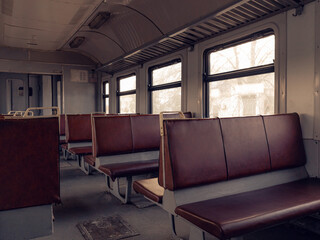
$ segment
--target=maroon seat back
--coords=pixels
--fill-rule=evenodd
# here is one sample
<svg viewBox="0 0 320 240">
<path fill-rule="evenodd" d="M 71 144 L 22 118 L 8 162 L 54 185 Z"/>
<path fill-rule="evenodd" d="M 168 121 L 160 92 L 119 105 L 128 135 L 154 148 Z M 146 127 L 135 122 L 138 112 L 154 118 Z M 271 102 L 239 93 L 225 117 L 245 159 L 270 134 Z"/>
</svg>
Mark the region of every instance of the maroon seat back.
<svg viewBox="0 0 320 240">
<path fill-rule="evenodd" d="M 221 132 L 220 127 L 219 119 L 194 119 L 192 120 L 169 120 L 165 121 L 166 138 L 165 141 L 165 174 L 165 187 L 171 190 L 174 190 L 218 181 L 227 180 L 227 172 Z M 161 158 L 159 166 L 159 184 L 163 186 L 162 162 Z"/>
<path fill-rule="evenodd" d="M 271 170 L 270 164 L 270 160 L 266 136 L 262 118 L 260 115 L 256 117 L 248 117 L 226 118 L 222 118 L 220 119 L 223 138 L 228 168 L 228 178 L 230 179 L 245 176 L 266 172 Z"/>
<path fill-rule="evenodd" d="M 41 118 L 37 119 L 21 119 L 17 120 L 11 119 L 0 121 L 0 183 L 0 210 L 5 210 L 26 207 L 48 204 L 60 201 L 59 166 L 59 127 L 58 118 Z"/>
<path fill-rule="evenodd" d="M 60 117 L 60 126 L 59 124 L 60 128 L 60 135 L 65 135 L 65 114 L 61 114 Z"/>
<path fill-rule="evenodd" d="M 85 142 L 90 142 L 92 138 L 91 125 L 91 114 L 79 114 L 73 115 L 69 114 L 64 117 L 66 118 L 65 125 L 66 123 L 65 128 L 66 140 L 68 143 Z"/>
<path fill-rule="evenodd" d="M 164 121 L 165 134 L 164 139 L 165 183 L 164 187 L 172 190 L 212 183 L 219 181 L 243 177 L 268 172 L 274 170 L 296 167 L 304 165 L 306 161 L 299 118 L 298 114 L 284 114 L 280 115 L 249 117 L 226 118 L 222 119 L 184 120 L 168 120 Z M 162 153 L 160 155 L 159 183 L 162 185 L 163 180 L 162 171 Z"/>
<path fill-rule="evenodd" d="M 93 128 L 92 132 L 93 146 L 93 156 L 97 157 L 102 156 L 120 154 L 147 151 L 158 150 L 160 143 L 160 134 L 159 115 L 155 114 L 140 115 L 134 114 L 129 115 L 107 116 L 103 117 L 99 116 L 93 118 Z M 173 114 L 169 116 L 176 118 L 180 116 L 177 114 Z M 186 115 L 191 117 L 191 113 Z"/>
<path fill-rule="evenodd" d="M 265 125 L 266 133 L 269 145 L 271 161 L 271 166 L 273 170 L 281 169 L 291 167 L 295 167 L 304 165 L 306 163 L 306 159 L 302 136 L 301 128 L 300 124 L 299 115 L 295 113 L 291 114 L 281 114 L 273 116 L 265 116 L 263 117 Z"/>
<path fill-rule="evenodd" d="M 130 116 L 111 116 L 107 117 L 93 117 L 92 123 L 93 133 L 92 140 L 93 138 L 93 156 L 95 157 L 118 154 L 128 153 L 132 152 L 132 145 L 133 147 L 132 138 L 132 134 Z"/>
<path fill-rule="evenodd" d="M 138 115 L 136 116 L 130 116 L 131 121 L 132 135 L 133 148 L 132 151 L 135 152 L 144 151 L 157 150 L 159 149 L 160 141 L 160 134 L 159 115 Z"/>
</svg>

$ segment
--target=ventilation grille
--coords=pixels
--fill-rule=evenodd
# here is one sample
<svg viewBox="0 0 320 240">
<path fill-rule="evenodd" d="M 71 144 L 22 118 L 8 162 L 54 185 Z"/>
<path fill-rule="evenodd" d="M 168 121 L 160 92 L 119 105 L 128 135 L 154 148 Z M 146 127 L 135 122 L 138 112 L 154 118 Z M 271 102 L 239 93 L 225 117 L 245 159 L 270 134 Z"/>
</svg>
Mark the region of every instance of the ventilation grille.
<svg viewBox="0 0 320 240">
<path fill-rule="evenodd" d="M 155 42 L 145 45 L 110 62 L 105 64 L 97 70 L 112 74 L 134 66 L 139 65 L 151 60 L 188 47 L 205 40 L 237 28 L 242 27 L 248 24 L 271 16 L 300 6 L 300 0 L 247 0 L 245 1 L 241 1 L 224 10 L 217 12 L 206 17 L 200 21 L 186 26 L 179 30 L 163 36 Z M 305 4 L 314 1 L 312 0 L 307 1 L 301 1 Z"/>
</svg>

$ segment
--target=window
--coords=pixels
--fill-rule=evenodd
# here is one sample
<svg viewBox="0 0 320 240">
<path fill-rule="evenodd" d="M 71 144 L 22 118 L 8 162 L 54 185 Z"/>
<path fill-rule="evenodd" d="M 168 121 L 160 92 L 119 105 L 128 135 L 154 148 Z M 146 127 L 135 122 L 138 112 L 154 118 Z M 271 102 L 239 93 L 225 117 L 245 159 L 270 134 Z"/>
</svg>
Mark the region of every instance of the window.
<svg viewBox="0 0 320 240">
<path fill-rule="evenodd" d="M 118 113 L 135 113 L 136 111 L 136 75 L 127 75 L 129 76 L 122 77 L 118 79 L 118 86 L 117 90 L 118 102 Z"/>
<path fill-rule="evenodd" d="M 205 72 L 204 76 L 205 90 L 205 113 L 206 117 L 227 117 L 244 116 L 266 114 L 274 114 L 275 84 L 274 66 L 275 50 L 275 38 L 273 32 L 267 30 L 262 32 L 210 49 L 205 54 Z"/>
<path fill-rule="evenodd" d="M 170 62 L 160 65 L 149 68 L 149 84 L 148 86 L 150 103 L 149 104 L 149 113 L 159 113 L 163 111 L 181 111 L 181 60 L 175 60 Z"/>
<path fill-rule="evenodd" d="M 104 109 L 105 113 L 107 113 L 108 115 L 109 111 L 109 84 L 108 82 L 104 82 L 103 94 L 104 102 Z"/>
</svg>

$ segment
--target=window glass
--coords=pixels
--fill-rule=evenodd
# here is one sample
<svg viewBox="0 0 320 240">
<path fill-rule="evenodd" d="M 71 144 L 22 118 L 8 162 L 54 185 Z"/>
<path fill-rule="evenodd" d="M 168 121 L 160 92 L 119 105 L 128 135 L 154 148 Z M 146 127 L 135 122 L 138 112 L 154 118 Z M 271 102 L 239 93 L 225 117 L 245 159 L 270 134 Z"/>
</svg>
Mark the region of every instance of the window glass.
<svg viewBox="0 0 320 240">
<path fill-rule="evenodd" d="M 164 84 L 181 81 L 181 62 L 179 62 L 174 64 L 157 69 L 153 70 L 152 73 L 152 85 L 154 86 Z"/>
<path fill-rule="evenodd" d="M 151 113 L 159 113 L 163 111 L 181 111 L 181 75 L 182 69 L 181 71 L 182 66 L 181 62 L 176 62 L 180 60 L 175 60 L 175 61 L 164 64 L 164 66 L 160 67 L 155 66 L 151 71 L 151 76 L 150 74 L 151 79 L 149 80 L 150 84 L 149 88 L 150 98 L 153 101 L 149 103 L 152 110 Z"/>
<path fill-rule="evenodd" d="M 120 96 L 119 102 L 120 100 L 120 105 L 119 107 L 120 113 L 135 113 L 136 111 L 136 94 L 132 94 L 128 95 Z"/>
<path fill-rule="evenodd" d="M 132 76 L 120 79 L 119 82 L 119 87 L 120 87 L 119 91 L 121 92 L 133 90 L 136 90 L 136 76 L 134 75 Z"/>
<path fill-rule="evenodd" d="M 105 95 L 109 95 L 109 83 L 105 83 L 105 93 L 104 91 Z"/>
<path fill-rule="evenodd" d="M 159 113 L 163 111 L 181 111 L 181 87 L 176 87 L 178 88 L 173 88 L 155 91 L 152 92 L 152 107 L 153 113 Z"/>
<path fill-rule="evenodd" d="M 108 115 L 109 111 L 109 97 L 106 97 L 105 100 L 105 113 L 107 113 Z"/>
<path fill-rule="evenodd" d="M 275 38 L 273 34 L 259 39 L 250 41 L 251 37 L 248 37 L 248 42 L 239 44 L 222 50 L 211 52 L 207 55 L 207 63 L 209 75 L 205 77 L 207 86 L 206 99 L 207 97 L 206 114 L 207 117 L 225 117 L 248 116 L 264 114 L 274 114 L 275 110 L 275 78 L 274 69 L 275 47 Z"/>
<path fill-rule="evenodd" d="M 209 75 L 220 73 L 232 71 L 247 68 L 273 63 L 274 58 L 275 54 L 275 39 L 274 34 L 270 36 L 245 43 L 235 46 L 218 51 L 210 53 L 209 58 L 210 65 L 209 70 Z"/>
<path fill-rule="evenodd" d="M 119 81 L 118 86 L 118 94 L 117 92 L 118 98 L 118 112 L 121 113 L 135 113 L 136 111 L 136 75 L 131 75 L 131 76 L 120 78 L 117 80 Z"/>
<path fill-rule="evenodd" d="M 105 113 L 109 113 L 109 84 L 110 83 L 106 82 L 104 84 L 104 101 Z"/>
<path fill-rule="evenodd" d="M 210 117 L 225 117 L 248 116 L 264 114 L 274 114 L 274 73 L 268 73 L 254 76 L 238 78 L 228 80 L 211 82 L 209 83 L 210 103 L 210 110 L 209 108 Z"/>
</svg>

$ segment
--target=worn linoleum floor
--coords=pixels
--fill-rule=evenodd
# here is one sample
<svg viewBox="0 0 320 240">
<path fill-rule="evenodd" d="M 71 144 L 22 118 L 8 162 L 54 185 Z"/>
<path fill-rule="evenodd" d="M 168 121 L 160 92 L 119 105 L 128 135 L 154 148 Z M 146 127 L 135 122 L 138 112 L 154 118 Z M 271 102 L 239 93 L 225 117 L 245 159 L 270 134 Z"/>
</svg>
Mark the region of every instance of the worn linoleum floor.
<svg viewBox="0 0 320 240">
<path fill-rule="evenodd" d="M 106 192 L 105 179 L 103 175 L 97 172 L 89 176 L 85 175 L 77 166 L 76 162 L 72 160 L 67 161 L 61 160 L 60 170 L 61 186 L 61 194 L 62 204 L 54 207 L 54 231 L 53 235 L 45 237 L 37 238 L 37 240 L 85 240 L 76 226 L 80 222 L 97 218 L 101 216 L 112 216 L 118 214 L 136 230 L 140 235 L 126 239 L 130 240 L 171 240 L 172 238 L 168 214 L 158 206 L 154 206 L 146 208 L 140 209 L 131 204 L 126 205 L 122 204 L 119 200 Z M 320 236 L 288 225 L 282 225 L 245 236 L 245 240 L 313 240 L 320 239 Z M 188 239 L 189 227 L 183 221 L 179 220 L 177 224 L 177 230 L 180 236 L 184 239 Z M 206 236 L 208 240 L 214 239 L 211 236 Z"/>
</svg>

